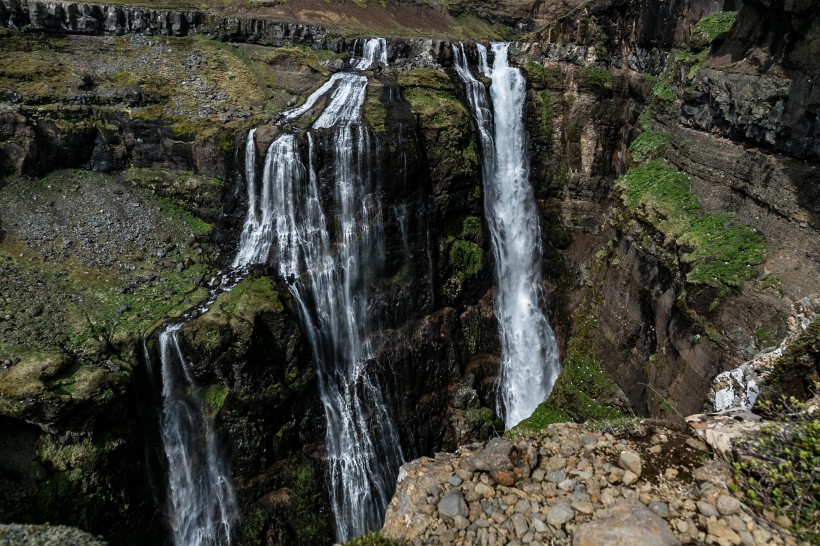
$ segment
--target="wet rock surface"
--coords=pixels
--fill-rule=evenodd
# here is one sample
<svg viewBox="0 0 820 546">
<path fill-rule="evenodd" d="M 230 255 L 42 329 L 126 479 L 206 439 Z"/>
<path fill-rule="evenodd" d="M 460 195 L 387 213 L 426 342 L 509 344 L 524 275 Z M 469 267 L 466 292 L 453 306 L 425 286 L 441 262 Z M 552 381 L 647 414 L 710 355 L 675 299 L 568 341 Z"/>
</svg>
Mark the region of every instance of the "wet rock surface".
<svg viewBox="0 0 820 546">
<path fill-rule="evenodd" d="M 707 445 L 677 428 L 646 422 L 636 422 L 628 426 L 601 431 L 570 423 L 555 424 L 528 438 L 516 436 L 463 447 L 457 453 L 439 453 L 433 458 L 417 459 L 401 467 L 397 491 L 389 507 L 382 533 L 402 544 L 488 544 L 562 544 L 579 546 L 648 544 L 670 546 L 681 544 L 799 544 L 790 533 L 755 514 L 729 491 L 730 467 L 725 461 L 703 455 Z M 516 478 L 510 483 L 494 478 L 491 469 L 479 470 L 475 460 L 493 460 L 492 468 L 510 467 Z M 455 510 L 453 499 L 463 499 L 467 506 Z"/>
</svg>

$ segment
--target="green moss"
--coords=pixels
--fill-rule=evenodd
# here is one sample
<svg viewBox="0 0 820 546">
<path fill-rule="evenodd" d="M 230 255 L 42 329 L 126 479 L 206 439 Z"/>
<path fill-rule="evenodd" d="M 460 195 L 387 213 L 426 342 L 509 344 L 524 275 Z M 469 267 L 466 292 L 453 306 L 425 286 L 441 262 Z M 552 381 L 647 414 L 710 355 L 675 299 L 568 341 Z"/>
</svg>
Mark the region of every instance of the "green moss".
<svg viewBox="0 0 820 546">
<path fill-rule="evenodd" d="M 328 520 L 321 510 L 324 481 L 314 467 L 309 464 L 304 464 L 296 469 L 291 476 L 292 482 L 290 501 L 285 516 L 289 526 L 294 529 L 296 535 L 299 539 L 299 543 L 304 545 L 321 544 L 325 542 L 330 529 Z"/>
<path fill-rule="evenodd" d="M 661 161 L 653 161 L 644 165 L 630 169 L 627 174 L 616 181 L 615 188 L 619 190 L 625 203 L 633 212 L 640 213 L 641 217 L 655 226 L 671 240 L 675 238 L 688 228 L 693 217 L 700 212 L 701 206 L 697 197 L 692 191 L 685 173 L 673 171 Z"/>
<path fill-rule="evenodd" d="M 203 387 L 201 391 L 201 396 L 205 406 L 206 412 L 212 420 L 214 418 L 219 414 L 225 402 L 230 391 L 228 387 L 220 384 Z"/>
<path fill-rule="evenodd" d="M 527 432 L 534 433 L 552 423 L 571 421 L 581 422 L 589 420 L 610 420 L 622 418 L 622 413 L 612 405 L 617 398 L 617 387 L 603 372 L 597 357 L 597 347 L 598 325 L 595 310 L 579 316 L 567 347 L 567 354 L 562 364 L 562 370 L 547 400 L 538 407 L 532 416 L 513 428 L 513 432 Z"/>
<path fill-rule="evenodd" d="M 708 48 L 714 40 L 731 29 L 737 17 L 737 12 L 721 12 L 716 14 L 706 16 L 699 20 L 693 28 L 690 44 L 691 48 L 696 51 L 704 48 Z"/>
<path fill-rule="evenodd" d="M 449 252 L 449 262 L 454 269 L 466 280 L 474 279 L 480 273 L 484 266 L 484 252 L 480 247 L 471 242 L 460 240 L 454 240 L 451 245 Z"/>
<path fill-rule="evenodd" d="M 264 538 L 265 530 L 272 517 L 265 509 L 257 507 L 248 512 L 243 514 L 241 525 L 241 536 L 238 542 L 241 546 L 262 546 L 264 543 Z"/>
<path fill-rule="evenodd" d="M 417 68 L 399 74 L 398 79 L 403 95 L 418 118 L 421 126 L 421 133 L 428 154 L 428 158 L 434 180 L 477 177 L 480 171 L 480 159 L 477 152 L 476 136 L 470 113 L 462 102 L 457 98 L 455 88 L 445 73 L 430 69 Z"/>
<path fill-rule="evenodd" d="M 647 161 L 663 157 L 670 144 L 669 138 L 664 134 L 652 132 L 651 130 L 644 130 L 630 145 L 628 151 L 628 159 L 633 164 L 641 164 Z"/>
<path fill-rule="evenodd" d="M 539 119 L 541 130 L 545 137 L 551 138 L 556 114 L 555 98 L 551 94 L 546 91 L 541 91 L 538 95 L 541 105 Z"/>
<path fill-rule="evenodd" d="M 484 233 L 480 218 L 473 216 L 467 216 L 451 224 L 445 231 L 445 237 L 442 244 L 448 255 L 447 268 L 461 281 L 467 281 L 474 280 L 483 270 L 485 263 L 484 251 L 482 247 L 484 240 Z"/>
<path fill-rule="evenodd" d="M 571 416 L 559 408 L 548 407 L 546 402 L 539 405 L 530 417 L 522 421 L 512 429 L 513 434 L 537 433 L 551 424 L 565 422 L 570 422 L 573 420 Z"/>
<path fill-rule="evenodd" d="M 669 102 L 674 102 L 677 97 L 670 85 L 670 82 L 664 79 L 659 79 L 652 89 L 652 96 L 660 101 Z"/>
<path fill-rule="evenodd" d="M 381 86 L 370 84 L 367 89 L 367 98 L 364 105 L 364 118 L 373 130 L 379 133 L 384 133 L 387 115 L 387 111 L 379 96 L 381 90 Z"/>
<path fill-rule="evenodd" d="M 606 90 L 611 90 L 613 83 L 612 75 L 607 69 L 593 66 L 578 70 L 577 75 L 580 85 Z"/>
<path fill-rule="evenodd" d="M 700 284 L 722 289 L 726 286 L 739 287 L 754 276 L 753 266 L 762 263 L 765 253 L 765 241 L 751 226 L 740 224 L 735 217 L 727 213 L 705 216 L 695 219 L 688 230 L 678 238 L 678 243 L 685 248 L 692 248 L 691 252 L 686 253 L 683 258 L 685 262 L 691 264 L 691 268 L 687 274 L 687 281 L 694 284 Z"/>
<path fill-rule="evenodd" d="M 545 66 L 539 63 L 533 61 L 529 61 L 523 65 L 530 87 L 539 90 L 548 89 L 561 89 L 563 86 L 563 73 L 560 66 L 555 65 Z"/>
<path fill-rule="evenodd" d="M 651 108 L 647 107 L 642 111 L 637 120 L 638 128 L 642 131 L 646 132 L 651 130 L 651 126 L 652 114 Z"/>
<path fill-rule="evenodd" d="M 740 287 L 755 274 L 754 266 L 762 263 L 765 253 L 765 241 L 751 226 L 740 224 L 734 216 L 728 213 L 703 215 L 698 197 L 692 192 L 686 173 L 672 171 L 661 161 L 653 161 L 642 166 L 630 169 L 627 174 L 616 182 L 615 186 L 629 210 L 642 220 L 651 224 L 663 234 L 666 244 L 674 245 L 683 251 L 682 262 L 688 265 L 687 282 L 694 285 L 708 286 L 718 290 L 712 304 L 712 309 L 731 287 Z"/>
</svg>

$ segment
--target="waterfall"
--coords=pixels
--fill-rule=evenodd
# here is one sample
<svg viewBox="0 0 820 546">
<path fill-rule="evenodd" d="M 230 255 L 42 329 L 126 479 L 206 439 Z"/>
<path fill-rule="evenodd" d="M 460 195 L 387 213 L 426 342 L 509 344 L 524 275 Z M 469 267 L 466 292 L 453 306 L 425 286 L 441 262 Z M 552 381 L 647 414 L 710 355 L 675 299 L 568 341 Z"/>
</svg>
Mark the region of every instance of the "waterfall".
<svg viewBox="0 0 820 546">
<path fill-rule="evenodd" d="M 175 323 L 165 328 L 158 337 L 160 370 L 162 379 L 160 430 L 164 450 L 168 463 L 168 498 L 173 542 L 175 546 L 230 546 L 232 542 L 232 529 L 239 516 L 230 473 L 224 458 L 220 457 L 216 432 L 201 399 L 196 392 L 196 385 L 189 371 L 188 364 L 180 348 L 177 335 L 183 323 Z M 145 356 L 149 368 L 153 368 L 153 359 L 146 347 Z"/>
<path fill-rule="evenodd" d="M 363 57 L 354 65 L 354 69 L 363 70 L 370 68 L 374 62 L 379 62 L 384 65 L 388 65 L 386 40 L 383 38 L 372 38 L 365 41 L 362 47 Z M 359 40 L 354 41 L 354 53 L 358 48 Z"/>
<path fill-rule="evenodd" d="M 271 145 L 266 156 L 258 215 L 262 240 L 274 242 L 266 251 L 257 251 L 250 238 L 242 239 L 235 264 L 246 265 L 270 261 L 288 282 L 299 309 L 302 324 L 311 345 L 326 422 L 326 443 L 331 502 L 339 541 L 344 542 L 381 526 L 403 457 L 396 424 L 376 371 L 369 339 L 368 285 L 384 262 L 383 214 L 373 155 L 375 144 L 371 131 L 362 124 L 362 110 L 366 94 L 367 77 L 354 72 L 338 72 L 306 101 L 305 105 L 284 114 L 286 119 L 293 119 L 311 110 L 320 97 L 327 96 L 327 104 L 306 135 L 307 153 L 300 151 L 298 140 L 293 134 L 282 135 Z M 323 205 L 315 137 L 323 135 L 332 142 L 332 213 Z M 363 49 L 371 58 L 365 68 L 378 56 L 387 61 L 383 39 L 371 48 L 369 40 Z M 255 177 L 247 177 L 248 191 L 260 191 L 250 182 Z M 250 157 L 245 163 L 256 164 Z"/>
<path fill-rule="evenodd" d="M 479 46 L 479 66 L 491 79 L 490 93 L 492 109 L 484 85 L 471 75 L 463 48 L 453 46 L 456 71 L 465 84 L 471 109 L 479 130 L 483 151 L 484 205 L 496 266 L 497 288 L 494 305 L 499 327 L 502 361 L 500 375 L 499 408 L 508 429 L 528 417 L 548 395 L 559 373 L 558 351 L 554 334 L 538 303 L 542 259 L 537 209 L 528 178 L 529 172 L 523 121 L 523 107 L 525 95 L 525 80 L 519 69 L 508 65 L 508 43 L 493 43 L 494 60 L 491 70 L 487 64 L 485 48 Z"/>
</svg>

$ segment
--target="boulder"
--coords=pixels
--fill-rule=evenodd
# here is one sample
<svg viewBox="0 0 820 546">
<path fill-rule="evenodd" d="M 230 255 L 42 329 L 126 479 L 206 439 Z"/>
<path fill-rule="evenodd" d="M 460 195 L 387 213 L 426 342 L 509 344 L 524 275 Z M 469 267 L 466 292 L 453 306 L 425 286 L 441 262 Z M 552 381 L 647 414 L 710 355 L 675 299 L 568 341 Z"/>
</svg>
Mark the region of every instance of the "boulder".
<svg viewBox="0 0 820 546">
<path fill-rule="evenodd" d="M 579 526 L 573 539 L 573 546 L 629 546 L 637 544 L 644 546 L 676 546 L 681 544 L 664 520 L 654 514 L 638 501 L 621 499 L 617 501 L 608 514 L 598 519 Z"/>
</svg>

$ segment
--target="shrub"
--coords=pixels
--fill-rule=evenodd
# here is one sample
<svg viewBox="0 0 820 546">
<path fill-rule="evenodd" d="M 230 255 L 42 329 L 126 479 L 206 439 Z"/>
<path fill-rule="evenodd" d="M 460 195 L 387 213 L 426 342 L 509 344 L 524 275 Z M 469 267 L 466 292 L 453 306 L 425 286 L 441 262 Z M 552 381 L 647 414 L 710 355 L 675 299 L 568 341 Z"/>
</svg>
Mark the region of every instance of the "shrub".
<svg viewBox="0 0 820 546">
<path fill-rule="evenodd" d="M 808 413 L 804 403 L 791 396 L 776 403 L 762 401 L 759 409 L 768 417 L 778 420 L 763 427 L 758 435 L 738 443 L 739 461 L 733 463 L 735 477 L 749 504 L 757 510 L 772 510 L 777 516 L 786 515 L 792 523 L 791 530 L 801 538 L 815 544 L 820 543 L 820 481 L 817 476 L 817 470 L 820 466 L 820 416 L 819 412 Z"/>
</svg>

